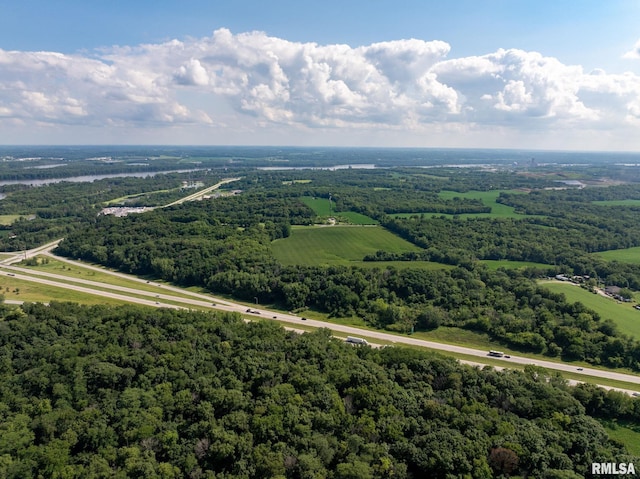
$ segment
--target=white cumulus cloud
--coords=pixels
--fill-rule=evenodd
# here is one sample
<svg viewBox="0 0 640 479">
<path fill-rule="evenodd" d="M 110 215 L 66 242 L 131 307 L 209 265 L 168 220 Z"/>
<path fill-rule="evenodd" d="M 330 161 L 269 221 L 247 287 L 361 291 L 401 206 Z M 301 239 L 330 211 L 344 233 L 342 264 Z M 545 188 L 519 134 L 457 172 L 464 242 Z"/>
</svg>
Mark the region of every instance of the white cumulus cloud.
<svg viewBox="0 0 640 479">
<path fill-rule="evenodd" d="M 623 55 L 623 58 L 632 59 L 640 59 L 640 40 L 639 40 L 635 43 L 634 47 Z"/>
<path fill-rule="evenodd" d="M 234 33 L 222 28 L 208 37 L 111 48 L 84 54 L 69 55 L 53 52 L 0 51 L 0 122 L 16 121 L 55 125 L 168 127 L 177 125 L 216 126 L 238 131 L 272 127 L 297 133 L 329 128 L 358 131 L 396 130 L 420 135 L 426 131 L 464 131 L 490 129 L 518 133 L 535 127 L 538 131 L 581 128 L 614 130 L 637 126 L 640 116 L 640 77 L 631 73 L 611 75 L 599 69 L 586 74 L 580 66 L 564 64 L 554 57 L 516 49 L 503 49 L 478 56 L 448 58 L 452 47 L 443 41 L 411 39 L 382 42 L 361 46 L 293 42 L 260 32 Z M 640 41 L 625 57 L 640 58 Z"/>
</svg>

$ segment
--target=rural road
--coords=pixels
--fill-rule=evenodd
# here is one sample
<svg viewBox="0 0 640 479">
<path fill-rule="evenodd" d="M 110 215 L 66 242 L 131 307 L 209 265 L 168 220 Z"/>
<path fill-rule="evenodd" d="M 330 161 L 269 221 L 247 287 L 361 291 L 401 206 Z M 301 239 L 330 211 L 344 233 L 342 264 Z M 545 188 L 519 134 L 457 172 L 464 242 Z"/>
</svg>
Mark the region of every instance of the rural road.
<svg viewBox="0 0 640 479">
<path fill-rule="evenodd" d="M 208 295 L 190 292 L 180 288 L 152 282 L 129 275 L 108 270 L 52 255 L 50 252 L 59 242 L 53 242 L 26 252 L 19 252 L 13 257 L 0 261 L 2 273 L 19 279 L 82 292 L 99 296 L 132 302 L 143 305 L 159 307 L 179 308 L 202 307 L 241 313 L 243 316 L 276 320 L 286 324 L 289 328 L 302 325 L 317 328 L 329 328 L 335 333 L 347 335 L 360 336 L 373 340 L 417 346 L 435 350 L 458 353 L 479 358 L 476 364 L 483 364 L 481 360 L 487 358 L 487 351 L 419 339 L 411 337 L 394 335 L 380 331 L 368 330 L 310 319 L 304 320 L 299 316 L 239 304 Z M 161 292 L 154 292 L 128 287 L 112 285 L 105 283 L 13 266 L 12 264 L 39 254 L 51 255 L 57 260 L 127 279 L 131 281 L 162 288 Z M 580 370 L 574 365 L 528 358 L 511 355 L 511 358 L 492 358 L 492 361 L 503 361 L 506 368 L 510 365 L 537 365 L 548 369 L 639 384 L 636 390 L 622 390 L 629 394 L 640 391 L 640 376 L 596 369 L 586 367 Z M 171 294 L 178 293 L 182 296 Z"/>
</svg>

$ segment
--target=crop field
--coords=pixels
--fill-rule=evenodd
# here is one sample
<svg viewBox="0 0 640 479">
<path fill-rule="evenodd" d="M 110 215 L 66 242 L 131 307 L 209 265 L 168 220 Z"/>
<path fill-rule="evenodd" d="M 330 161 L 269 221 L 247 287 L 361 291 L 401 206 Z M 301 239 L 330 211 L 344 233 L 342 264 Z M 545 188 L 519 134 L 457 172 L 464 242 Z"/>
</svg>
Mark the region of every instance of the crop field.
<svg viewBox="0 0 640 479">
<path fill-rule="evenodd" d="M 420 251 L 418 247 L 396 236 L 390 232 L 382 228 L 374 226 L 328 226 L 324 227 L 307 227 L 293 228 L 290 237 L 277 240 L 272 243 L 272 249 L 277 259 L 284 264 L 289 265 L 347 265 L 360 262 L 365 255 L 374 253 L 379 250 L 398 253 Z"/>
<path fill-rule="evenodd" d="M 573 302 L 580 302 L 587 307 L 597 312 L 602 318 L 613 320 L 621 333 L 640 339 L 640 311 L 634 309 L 632 304 L 628 303 L 617 303 L 614 299 L 595 294 L 577 286 L 566 283 L 554 281 L 544 281 L 539 283 L 557 293 L 564 293 L 568 301 Z"/>
<path fill-rule="evenodd" d="M 633 247 L 624 249 L 612 250 L 595 253 L 594 254 L 607 260 L 612 261 L 616 261 L 626 263 L 636 264 L 640 264 L 640 247 Z"/>
</svg>

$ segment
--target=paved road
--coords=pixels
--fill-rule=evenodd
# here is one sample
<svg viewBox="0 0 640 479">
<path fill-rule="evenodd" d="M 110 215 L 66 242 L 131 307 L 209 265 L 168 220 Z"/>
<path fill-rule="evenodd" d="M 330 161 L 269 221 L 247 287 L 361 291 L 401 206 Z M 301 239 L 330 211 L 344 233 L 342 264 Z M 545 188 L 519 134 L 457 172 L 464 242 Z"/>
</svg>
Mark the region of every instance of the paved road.
<svg viewBox="0 0 640 479">
<path fill-rule="evenodd" d="M 240 178 L 230 178 L 221 181 L 218 183 L 210 187 L 204 189 L 168 204 L 161 208 L 165 208 L 183 203 L 187 201 L 192 201 L 203 196 L 225 184 L 236 181 L 240 180 Z"/>
<path fill-rule="evenodd" d="M 60 275 L 11 266 L 12 263 L 37 254 L 46 254 L 51 255 L 50 251 L 58 242 L 53 242 L 45 246 L 17 254 L 15 258 L 4 259 L 0 264 L 5 274 L 9 274 L 19 279 L 37 282 L 53 286 L 71 289 L 114 299 L 123 300 L 145 305 L 176 308 L 205 307 L 240 313 L 248 317 L 272 319 L 291 325 L 305 325 L 316 328 L 329 328 L 334 332 L 346 335 L 361 336 L 374 340 L 418 346 L 436 350 L 452 352 L 477 357 L 480 364 L 483 358 L 487 358 L 487 351 L 423 340 L 405 336 L 399 336 L 379 331 L 374 331 L 310 319 L 304 320 L 299 316 L 266 310 L 261 308 L 250 307 L 207 295 L 189 292 L 175 287 L 162 285 L 163 293 L 157 293 Z M 579 370 L 573 365 L 521 357 L 513 355 L 509 358 L 490 358 L 494 360 L 504 361 L 504 366 L 533 364 L 549 369 L 623 381 L 637 384 L 640 392 L 640 376 L 588 368 Z M 114 272 L 55 256 L 58 260 L 143 283 L 148 281 L 128 275 Z M 188 295 L 189 298 L 172 295 L 177 291 L 182 295 Z M 143 298 L 133 298 L 132 293 Z M 169 302 L 185 305 L 180 307 Z M 149 283 L 156 286 L 160 283 Z"/>
</svg>

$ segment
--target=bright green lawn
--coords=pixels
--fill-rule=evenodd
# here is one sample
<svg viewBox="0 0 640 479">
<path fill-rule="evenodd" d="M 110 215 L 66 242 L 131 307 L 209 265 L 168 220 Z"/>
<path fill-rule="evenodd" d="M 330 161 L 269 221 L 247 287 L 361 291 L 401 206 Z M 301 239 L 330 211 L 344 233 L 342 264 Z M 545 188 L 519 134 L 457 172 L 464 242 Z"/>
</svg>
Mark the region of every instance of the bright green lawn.
<svg viewBox="0 0 640 479">
<path fill-rule="evenodd" d="M 633 247 L 624 249 L 612 250 L 595 253 L 594 254 L 607 260 L 612 261 L 616 261 L 626 263 L 636 264 L 640 264 L 640 247 Z"/>
<path fill-rule="evenodd" d="M 305 227 L 292 229 L 291 236 L 287 238 L 277 240 L 272 243 L 272 249 L 277 259 L 282 263 L 288 265 L 347 265 L 360 262 L 365 255 L 373 254 L 379 250 L 397 253 L 420 251 L 418 247 L 396 236 L 383 228 L 375 226 L 329 226 L 325 227 Z"/>
<path fill-rule="evenodd" d="M 563 282 L 551 281 L 543 281 L 539 283 L 557 293 L 564 293 L 568 301 L 573 302 L 580 302 L 589 308 L 597 312 L 602 318 L 614 320 L 620 332 L 634 337 L 640 339 L 640 311 L 634 309 L 632 303 L 617 303 L 614 299 L 595 294 L 577 286 Z"/>
</svg>

